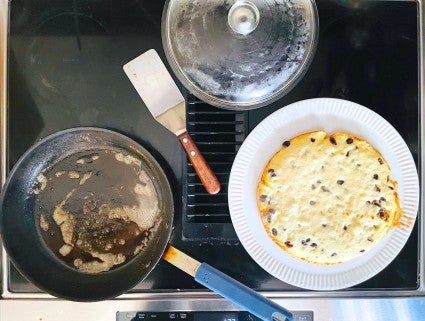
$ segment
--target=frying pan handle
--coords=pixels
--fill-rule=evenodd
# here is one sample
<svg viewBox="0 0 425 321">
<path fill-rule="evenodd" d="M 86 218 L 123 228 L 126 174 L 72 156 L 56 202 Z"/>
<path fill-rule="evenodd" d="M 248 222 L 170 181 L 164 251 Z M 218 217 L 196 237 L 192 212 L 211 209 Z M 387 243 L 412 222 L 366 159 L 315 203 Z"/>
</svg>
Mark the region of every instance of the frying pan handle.
<svg viewBox="0 0 425 321">
<path fill-rule="evenodd" d="M 248 311 L 263 320 L 270 321 L 293 321 L 293 317 L 292 313 L 270 300 L 246 286 L 231 278 L 225 274 L 205 263 L 202 263 L 198 269 L 195 276 L 196 281 Z"/>
<path fill-rule="evenodd" d="M 178 135 L 178 137 L 188 156 L 197 174 L 208 193 L 215 194 L 219 192 L 221 187 L 219 182 L 217 178 L 211 169 L 198 149 L 187 131 Z"/>
</svg>

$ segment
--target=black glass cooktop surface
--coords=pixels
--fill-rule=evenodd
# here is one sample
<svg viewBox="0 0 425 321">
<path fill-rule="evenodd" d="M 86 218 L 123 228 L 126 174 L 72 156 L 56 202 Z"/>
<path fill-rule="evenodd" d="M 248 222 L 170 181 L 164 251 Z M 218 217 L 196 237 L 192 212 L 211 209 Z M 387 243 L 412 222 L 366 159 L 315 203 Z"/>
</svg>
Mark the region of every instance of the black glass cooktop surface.
<svg viewBox="0 0 425 321">
<path fill-rule="evenodd" d="M 171 243 L 200 261 L 205 261 L 254 289 L 269 291 L 290 291 L 299 290 L 272 277 L 252 260 L 238 241 L 231 224 L 227 204 L 227 183 L 233 158 L 244 138 L 261 120 L 274 111 L 292 102 L 315 97 L 334 97 L 350 100 L 368 107 L 379 113 L 395 127 L 408 144 L 417 165 L 420 163 L 420 118 L 418 70 L 418 3 L 406 1 L 361 1 L 317 0 L 320 22 L 319 42 L 312 64 L 304 77 L 288 95 L 269 106 L 248 112 L 229 112 L 208 105 L 197 100 L 176 81 L 188 100 L 187 127 L 223 184 L 222 192 L 214 196 L 205 194 L 175 136 L 155 122 L 122 70 L 123 65 L 148 49 L 155 48 L 165 62 L 161 39 L 161 18 L 164 2 L 144 0 L 125 1 L 111 0 L 47 0 L 39 1 L 15 0 L 10 2 L 8 142 L 8 169 L 12 168 L 23 152 L 39 139 L 62 129 L 80 126 L 98 126 L 118 131 L 136 140 L 153 154 L 166 172 L 175 195 L 175 224 Z M 367 281 L 345 291 L 372 290 L 413 289 L 418 288 L 418 229 L 416 224 L 410 238 L 403 250 L 387 268 Z M 151 274 L 131 291 L 166 291 L 203 289 L 192 278 L 161 260 Z M 10 265 L 9 288 L 14 292 L 39 292 Z"/>
</svg>

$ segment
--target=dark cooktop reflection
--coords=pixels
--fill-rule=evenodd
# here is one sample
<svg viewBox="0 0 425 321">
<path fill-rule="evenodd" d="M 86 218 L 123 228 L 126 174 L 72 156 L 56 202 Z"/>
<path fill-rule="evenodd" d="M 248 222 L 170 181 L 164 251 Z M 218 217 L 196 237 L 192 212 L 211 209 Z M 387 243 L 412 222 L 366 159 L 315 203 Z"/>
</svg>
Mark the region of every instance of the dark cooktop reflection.
<svg viewBox="0 0 425 321">
<path fill-rule="evenodd" d="M 124 64 L 148 49 L 155 48 L 165 62 L 161 40 L 160 27 L 163 1 L 138 0 L 129 2 L 114 0 L 46 1 L 40 2 L 21 0 L 10 1 L 11 11 L 9 76 L 9 169 L 26 150 L 38 139 L 61 129 L 79 126 L 95 126 L 109 128 L 130 136 L 148 149 L 165 169 L 175 193 L 176 205 L 174 228 L 171 243 L 200 261 L 205 261 L 254 289 L 268 291 L 290 291 L 299 290 L 272 277 L 252 260 L 238 241 L 221 235 L 214 239 L 190 241 L 182 238 L 182 226 L 186 218 L 186 201 L 182 188 L 186 183 L 185 169 L 186 157 L 174 136 L 155 123 L 121 69 Z M 320 30 L 318 47 L 310 68 L 304 77 L 290 93 L 270 106 L 244 113 L 243 117 L 246 134 L 270 113 L 292 102 L 315 97 L 331 97 L 347 99 L 371 108 L 393 124 L 408 144 L 418 166 L 420 159 L 420 143 L 418 117 L 420 110 L 418 103 L 418 3 L 402 1 L 364 1 L 318 0 Z M 375 277 L 346 291 L 373 290 L 417 289 L 418 285 L 418 228 L 416 224 L 406 246 L 392 263 Z M 198 290 L 203 288 L 189 276 L 161 260 L 150 275 L 132 291 Z M 10 273 L 11 291 L 22 292 L 39 291 L 12 268 Z M 219 108 L 209 107 L 212 113 L 220 113 Z"/>
<path fill-rule="evenodd" d="M 30 47 L 29 63 L 32 78 L 31 82 L 42 96 L 50 100 L 55 100 L 56 96 L 66 92 L 67 96 L 77 96 L 84 92 L 87 84 L 99 82 L 99 86 L 108 86 L 108 82 L 102 77 L 98 77 L 104 73 L 102 66 L 108 63 L 110 57 L 97 55 L 98 47 L 103 44 L 99 39 L 103 38 L 106 31 L 103 25 L 89 16 L 80 14 L 64 13 L 55 16 L 44 21 L 38 30 L 39 36 L 32 41 Z M 92 59 L 103 59 L 106 61 L 94 64 Z M 104 41 L 106 46 L 108 41 Z"/>
</svg>

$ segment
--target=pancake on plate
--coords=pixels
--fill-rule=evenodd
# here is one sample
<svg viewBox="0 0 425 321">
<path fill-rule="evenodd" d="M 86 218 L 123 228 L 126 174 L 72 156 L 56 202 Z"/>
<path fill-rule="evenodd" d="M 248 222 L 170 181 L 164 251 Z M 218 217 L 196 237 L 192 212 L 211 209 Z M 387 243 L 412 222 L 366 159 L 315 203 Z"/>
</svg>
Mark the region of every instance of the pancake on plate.
<svg viewBox="0 0 425 321">
<path fill-rule="evenodd" d="M 291 256 L 314 264 L 325 265 L 339 264 L 350 260 L 365 253 L 373 247 L 384 237 L 391 227 L 398 224 L 402 212 L 397 192 L 397 183 L 389 178 L 391 168 L 381 154 L 366 141 L 346 133 L 336 133 L 329 135 L 323 131 L 316 131 L 297 136 L 288 141 L 284 141 L 281 148 L 270 160 L 264 170 L 257 187 L 257 202 L 263 224 L 270 238 Z"/>
</svg>

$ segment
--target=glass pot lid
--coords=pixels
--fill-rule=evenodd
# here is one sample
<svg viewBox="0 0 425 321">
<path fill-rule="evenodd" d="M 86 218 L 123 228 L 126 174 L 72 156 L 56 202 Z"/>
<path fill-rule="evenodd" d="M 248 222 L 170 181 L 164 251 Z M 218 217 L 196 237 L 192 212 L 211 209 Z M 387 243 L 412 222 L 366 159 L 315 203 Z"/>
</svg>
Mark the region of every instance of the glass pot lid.
<svg viewBox="0 0 425 321">
<path fill-rule="evenodd" d="M 318 36 L 318 15 L 314 0 L 213 0 L 209 1 L 195 0 L 168 0 L 164 9 L 162 21 L 162 39 L 167 59 L 174 72 L 184 86 L 200 99 L 215 106 L 227 109 L 243 110 L 256 108 L 267 105 L 286 94 L 304 74 L 310 63 L 315 50 Z"/>
</svg>

